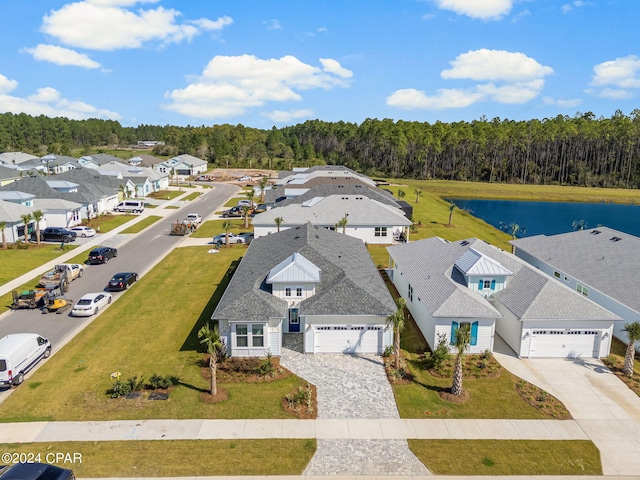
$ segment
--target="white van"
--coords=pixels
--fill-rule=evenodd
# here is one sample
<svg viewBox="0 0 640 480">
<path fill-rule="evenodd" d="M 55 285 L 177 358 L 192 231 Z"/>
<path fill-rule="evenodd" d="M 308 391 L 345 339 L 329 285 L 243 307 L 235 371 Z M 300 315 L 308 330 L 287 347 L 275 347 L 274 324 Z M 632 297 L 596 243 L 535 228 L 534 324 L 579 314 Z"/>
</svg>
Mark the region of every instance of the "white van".
<svg viewBox="0 0 640 480">
<path fill-rule="evenodd" d="M 130 212 L 139 213 L 143 212 L 144 208 L 144 201 L 140 200 L 126 200 L 119 203 L 114 209 L 114 211 L 121 212 Z"/>
<path fill-rule="evenodd" d="M 49 340 L 37 334 L 29 333 L 21 333 L 17 334 L 11 334 L 6 336 L 0 340 L 0 385 L 20 385 L 24 380 L 24 375 L 30 370 L 43 358 L 48 358 L 51 353 L 51 345 Z"/>
</svg>

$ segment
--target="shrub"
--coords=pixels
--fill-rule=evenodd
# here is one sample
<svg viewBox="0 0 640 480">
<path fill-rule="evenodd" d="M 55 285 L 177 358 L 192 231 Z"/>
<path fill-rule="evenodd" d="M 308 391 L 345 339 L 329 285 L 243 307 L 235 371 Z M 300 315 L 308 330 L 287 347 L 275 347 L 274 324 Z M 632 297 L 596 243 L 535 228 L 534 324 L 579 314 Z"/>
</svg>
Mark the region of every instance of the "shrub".
<svg viewBox="0 0 640 480">
<path fill-rule="evenodd" d="M 164 376 L 158 375 L 154 373 L 150 376 L 148 385 L 146 387 L 153 390 L 160 389 L 167 389 L 173 384 L 172 380 L 170 376 Z"/>
<path fill-rule="evenodd" d="M 131 392 L 131 388 L 129 382 L 124 382 L 120 380 L 115 380 L 112 385 L 111 390 L 107 393 L 110 393 L 112 398 L 116 398 L 120 397 L 125 396 Z"/>
<path fill-rule="evenodd" d="M 447 339 L 445 334 L 440 333 L 438 336 L 438 342 L 436 347 L 431 354 L 428 359 L 429 365 L 432 368 L 436 368 L 440 367 L 442 363 L 449 359 L 451 355 L 448 348 Z"/>
<path fill-rule="evenodd" d="M 297 392 L 288 394 L 284 397 L 290 407 L 295 411 L 299 411 L 300 408 L 305 407 L 310 414 L 313 410 L 312 395 L 312 388 L 310 384 L 308 384 L 304 387 L 299 387 Z"/>
<path fill-rule="evenodd" d="M 394 354 L 395 348 L 393 345 L 389 345 L 384 349 L 383 356 L 384 357 L 390 357 Z"/>
<path fill-rule="evenodd" d="M 266 358 L 262 359 L 259 365 L 256 370 L 256 373 L 260 375 L 266 375 L 271 374 L 274 370 L 272 359 L 272 353 L 268 349 Z"/>
<path fill-rule="evenodd" d="M 144 377 L 142 374 L 138 380 L 138 375 L 134 375 L 134 376 L 128 378 L 126 381 L 130 389 L 130 391 L 139 391 L 143 389 L 144 387 Z"/>
</svg>

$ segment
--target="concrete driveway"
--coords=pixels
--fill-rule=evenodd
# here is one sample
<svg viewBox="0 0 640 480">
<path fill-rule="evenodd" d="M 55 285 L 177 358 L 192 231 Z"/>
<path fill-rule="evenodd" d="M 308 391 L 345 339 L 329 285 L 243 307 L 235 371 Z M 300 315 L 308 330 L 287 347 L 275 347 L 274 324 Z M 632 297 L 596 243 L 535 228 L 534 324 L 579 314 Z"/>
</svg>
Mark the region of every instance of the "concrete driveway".
<svg viewBox="0 0 640 480">
<path fill-rule="evenodd" d="M 600 450 L 604 475 L 637 475 L 640 471 L 640 398 L 620 380 L 599 360 L 591 358 L 519 359 L 497 336 L 495 358 L 508 370 L 520 377 L 546 390 L 563 402 L 582 429 Z"/>
</svg>

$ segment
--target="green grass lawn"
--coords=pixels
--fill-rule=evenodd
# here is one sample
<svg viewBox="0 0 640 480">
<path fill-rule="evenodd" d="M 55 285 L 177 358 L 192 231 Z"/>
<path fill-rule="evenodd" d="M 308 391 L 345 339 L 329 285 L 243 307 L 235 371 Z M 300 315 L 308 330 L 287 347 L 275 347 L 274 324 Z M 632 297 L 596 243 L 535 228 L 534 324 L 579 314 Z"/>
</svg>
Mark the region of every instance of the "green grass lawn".
<svg viewBox="0 0 640 480">
<path fill-rule="evenodd" d="M 408 441 L 411 450 L 427 467 L 434 475 L 454 475 L 463 476 L 482 475 L 491 477 L 505 475 L 521 475 L 529 477 L 540 475 L 602 475 L 602 470 L 599 451 L 591 441 L 565 441 L 561 440 L 545 441 L 519 440 L 418 440 L 412 439 Z"/>
<path fill-rule="evenodd" d="M 195 232 L 191 233 L 191 237 L 198 238 L 207 238 L 224 233 L 223 224 L 227 219 L 222 220 L 210 220 L 202 223 Z M 250 220 L 248 228 L 244 228 L 244 219 L 234 218 L 229 219 L 232 223 L 232 227 L 229 231 L 236 234 L 243 232 L 251 232 L 253 229 Z"/>
<path fill-rule="evenodd" d="M 73 245 L 66 244 L 64 252 L 60 250 L 60 243 L 54 244 L 30 244 L 28 249 L 0 249 L 0 284 L 6 283 L 68 252 L 67 248 L 70 249 L 77 248 Z"/>
<path fill-rule="evenodd" d="M 122 225 L 132 219 L 136 217 L 135 215 L 125 214 L 123 215 L 106 215 L 98 217 L 87 222 L 87 225 L 94 229 L 98 232 L 102 233 L 106 233 Z"/>
<path fill-rule="evenodd" d="M 122 231 L 121 233 L 126 234 L 131 234 L 138 233 L 162 218 L 163 217 L 152 215 L 148 217 Z"/>
<path fill-rule="evenodd" d="M 156 199 L 169 200 L 173 199 L 185 193 L 178 190 L 159 190 L 161 191 L 150 193 L 148 197 Z"/>
<path fill-rule="evenodd" d="M 262 475 L 301 475 L 316 450 L 316 439 L 243 439 L 237 440 L 186 440 L 79 442 L 0 444 L 0 452 L 40 454 L 43 462 L 50 452 L 79 453 L 81 462 L 70 464 L 57 464 L 62 467 L 71 468 L 77 478 L 179 477 L 241 475 L 251 476 Z"/>
<path fill-rule="evenodd" d="M 194 200 L 203 194 L 200 192 L 192 192 L 183 199 L 186 201 L 190 201 Z"/>
<path fill-rule="evenodd" d="M 197 331 L 210 317 L 230 278 L 229 266 L 238 262 L 246 247 L 234 246 L 209 255 L 206 247 L 188 247 L 176 249 L 138 283 L 46 363 L 4 402 L 0 414 L 0 421 L 79 420 L 98 420 L 156 418 L 290 418 L 281 405 L 282 397 L 306 383 L 294 376 L 269 383 L 222 383 L 218 385 L 228 391 L 229 400 L 213 404 L 204 403 L 199 395 L 208 389 L 208 382 L 201 374 L 200 364 L 203 357 L 197 337 Z M 110 373 L 120 371 L 124 380 L 135 375 L 149 377 L 153 374 L 178 376 L 181 382 L 172 392 L 168 401 L 112 399 L 105 393 L 111 388 Z"/>
</svg>

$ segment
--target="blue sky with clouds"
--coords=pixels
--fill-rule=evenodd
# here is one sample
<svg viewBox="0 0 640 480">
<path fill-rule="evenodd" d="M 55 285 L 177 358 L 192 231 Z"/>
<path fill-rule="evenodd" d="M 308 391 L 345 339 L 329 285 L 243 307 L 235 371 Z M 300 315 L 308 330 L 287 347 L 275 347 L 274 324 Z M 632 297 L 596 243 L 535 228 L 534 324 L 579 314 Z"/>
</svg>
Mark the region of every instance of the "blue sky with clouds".
<svg viewBox="0 0 640 480">
<path fill-rule="evenodd" d="M 0 112 L 119 120 L 125 127 L 141 124 L 206 125 L 228 123 L 263 128 L 295 124 L 311 119 L 360 123 L 367 118 L 449 122 L 497 117 L 519 120 L 589 112 L 608 118 L 618 109 L 627 115 L 640 106 L 640 46 L 636 34 L 640 10 L 639 0 L 241 0 L 0 0 Z"/>
</svg>

